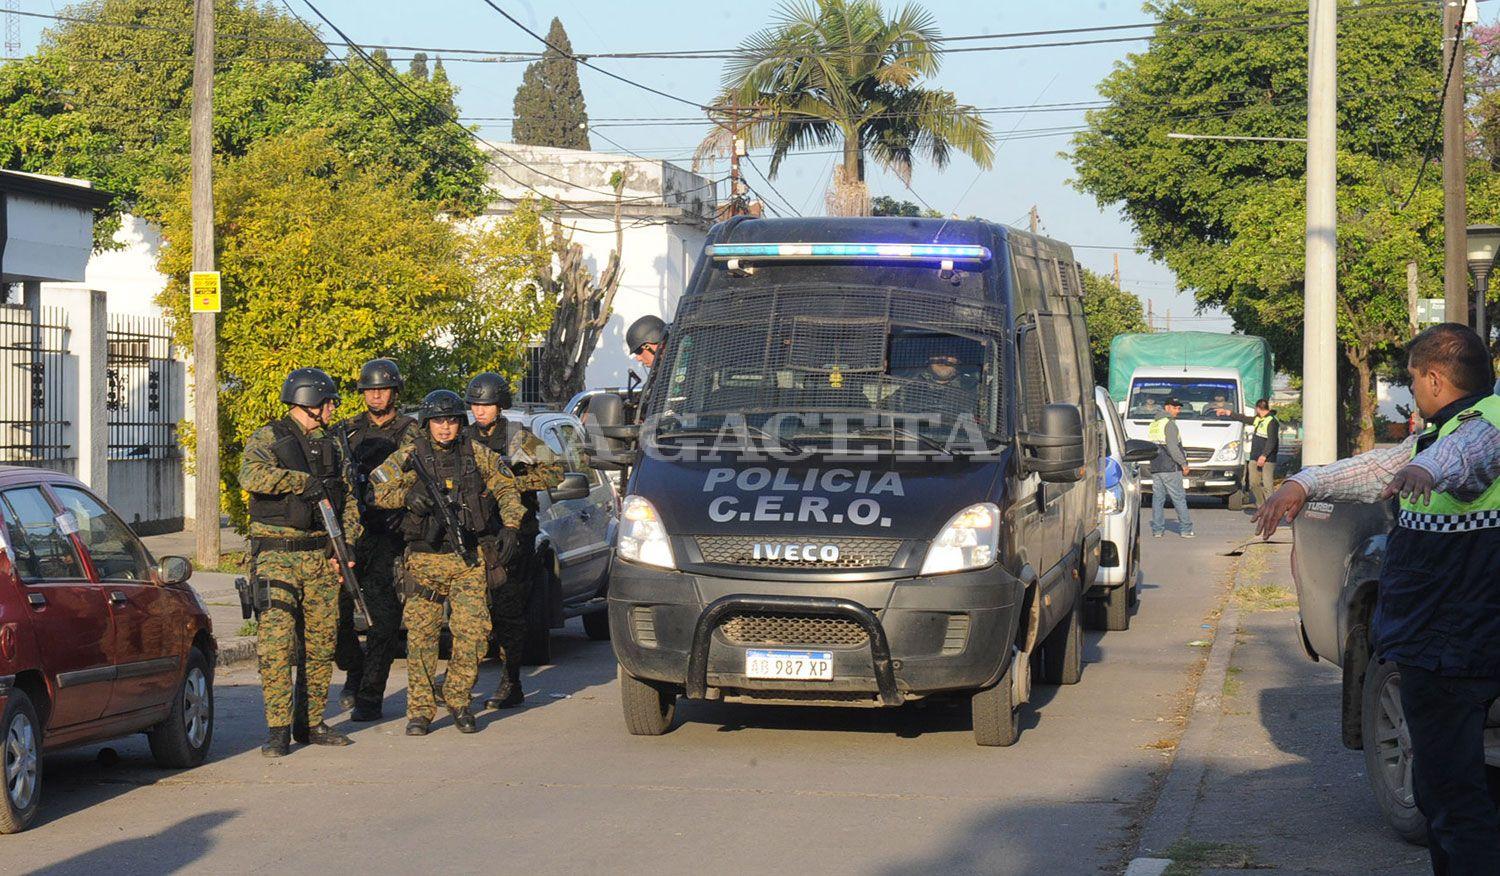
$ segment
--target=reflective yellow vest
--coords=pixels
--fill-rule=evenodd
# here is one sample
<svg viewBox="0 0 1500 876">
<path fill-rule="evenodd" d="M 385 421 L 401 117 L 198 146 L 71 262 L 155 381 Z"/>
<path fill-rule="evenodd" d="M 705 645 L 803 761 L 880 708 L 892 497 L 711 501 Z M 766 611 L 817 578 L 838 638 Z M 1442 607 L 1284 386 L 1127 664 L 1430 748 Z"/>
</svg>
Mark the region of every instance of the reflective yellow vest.
<svg viewBox="0 0 1500 876">
<path fill-rule="evenodd" d="M 1436 532 L 1461 532 L 1500 527 L 1500 479 L 1496 479 L 1482 495 L 1466 503 L 1447 493 L 1435 492 L 1425 504 L 1403 499 L 1400 504 L 1399 525 L 1411 529 Z M 1500 396 L 1491 395 L 1445 422 L 1432 446 L 1442 441 L 1469 419 L 1479 416 L 1500 429 Z M 1429 426 L 1424 435 L 1433 432 Z"/>
<path fill-rule="evenodd" d="M 1270 424 L 1274 419 L 1274 415 L 1268 414 L 1264 416 L 1256 416 L 1252 424 L 1252 429 L 1255 435 L 1263 439 L 1268 438 L 1270 431 Z"/>
<path fill-rule="evenodd" d="M 1148 428 L 1148 440 L 1159 445 L 1164 445 L 1166 442 L 1166 434 L 1167 424 L 1171 421 L 1171 417 L 1165 416 L 1161 416 L 1153 421 Z"/>
</svg>

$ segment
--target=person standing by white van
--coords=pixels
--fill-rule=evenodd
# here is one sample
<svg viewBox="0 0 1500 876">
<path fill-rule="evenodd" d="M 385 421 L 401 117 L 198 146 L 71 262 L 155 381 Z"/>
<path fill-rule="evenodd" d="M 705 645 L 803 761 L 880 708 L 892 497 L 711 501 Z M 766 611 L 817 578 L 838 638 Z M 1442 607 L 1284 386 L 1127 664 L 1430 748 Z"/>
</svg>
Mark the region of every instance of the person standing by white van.
<svg viewBox="0 0 1500 876">
<path fill-rule="evenodd" d="M 1164 414 L 1152 421 L 1147 438 L 1158 446 L 1158 454 L 1150 464 L 1152 480 L 1152 510 L 1151 527 L 1154 538 L 1161 538 L 1166 528 L 1165 505 L 1169 497 L 1177 515 L 1181 538 L 1194 538 L 1193 525 L 1186 497 L 1184 479 L 1189 471 L 1186 454 L 1182 446 L 1176 419 L 1182 409 L 1181 400 L 1170 396 L 1163 404 Z"/>
</svg>

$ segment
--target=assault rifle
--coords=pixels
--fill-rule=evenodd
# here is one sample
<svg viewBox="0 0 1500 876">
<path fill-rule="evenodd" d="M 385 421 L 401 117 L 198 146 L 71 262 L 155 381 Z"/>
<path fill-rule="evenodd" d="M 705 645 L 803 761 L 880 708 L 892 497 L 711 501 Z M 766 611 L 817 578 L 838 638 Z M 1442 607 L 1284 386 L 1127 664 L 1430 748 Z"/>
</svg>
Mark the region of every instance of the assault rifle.
<svg viewBox="0 0 1500 876">
<path fill-rule="evenodd" d="M 318 506 L 333 549 L 342 586 L 350 595 L 353 606 L 353 624 L 356 631 L 361 632 L 367 631 L 371 625 L 371 617 L 358 582 L 352 567 L 353 555 L 345 538 L 342 527 L 330 501 L 326 497 L 318 501 Z"/>
<path fill-rule="evenodd" d="M 371 503 L 369 492 L 370 488 L 368 478 L 360 472 L 359 467 L 355 462 L 345 429 L 340 425 L 329 429 L 338 444 L 342 454 L 342 470 L 354 492 L 354 496 L 362 518 Z"/>
<path fill-rule="evenodd" d="M 419 454 L 413 451 L 408 457 L 416 474 L 435 506 L 434 510 L 439 516 L 447 538 L 455 556 L 468 567 L 478 566 L 478 559 L 464 546 L 462 531 L 458 518 L 446 495 L 438 485 L 432 473 L 428 471 Z"/>
</svg>

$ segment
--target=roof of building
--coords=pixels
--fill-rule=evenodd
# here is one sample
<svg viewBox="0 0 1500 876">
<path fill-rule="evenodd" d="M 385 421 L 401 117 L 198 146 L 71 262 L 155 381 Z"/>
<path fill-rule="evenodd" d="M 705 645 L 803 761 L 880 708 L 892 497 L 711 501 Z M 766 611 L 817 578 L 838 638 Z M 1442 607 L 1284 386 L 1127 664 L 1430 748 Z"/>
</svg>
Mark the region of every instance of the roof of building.
<svg viewBox="0 0 1500 876">
<path fill-rule="evenodd" d="M 0 170 L 0 192 L 13 193 L 37 198 L 57 201 L 84 208 L 99 209 L 107 207 L 115 197 L 113 193 L 93 187 L 91 183 L 84 180 L 7 170 Z"/>
</svg>

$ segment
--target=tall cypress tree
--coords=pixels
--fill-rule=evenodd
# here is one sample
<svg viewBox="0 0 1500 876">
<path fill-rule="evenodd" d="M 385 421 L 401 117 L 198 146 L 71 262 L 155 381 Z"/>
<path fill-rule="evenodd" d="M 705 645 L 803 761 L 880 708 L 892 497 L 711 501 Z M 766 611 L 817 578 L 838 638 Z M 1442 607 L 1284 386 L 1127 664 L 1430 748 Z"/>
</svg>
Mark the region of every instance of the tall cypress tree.
<svg viewBox="0 0 1500 876">
<path fill-rule="evenodd" d="M 528 65 L 523 74 L 523 81 L 516 93 L 513 105 L 515 119 L 512 130 L 512 141 L 523 144 L 588 150 L 590 146 L 587 128 L 587 115 L 571 44 L 560 20 L 554 17 L 547 38 L 552 47 L 545 50 L 542 58 Z"/>
</svg>

